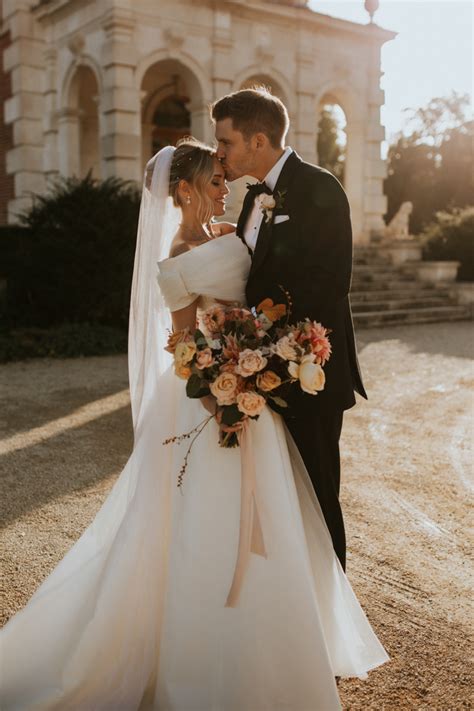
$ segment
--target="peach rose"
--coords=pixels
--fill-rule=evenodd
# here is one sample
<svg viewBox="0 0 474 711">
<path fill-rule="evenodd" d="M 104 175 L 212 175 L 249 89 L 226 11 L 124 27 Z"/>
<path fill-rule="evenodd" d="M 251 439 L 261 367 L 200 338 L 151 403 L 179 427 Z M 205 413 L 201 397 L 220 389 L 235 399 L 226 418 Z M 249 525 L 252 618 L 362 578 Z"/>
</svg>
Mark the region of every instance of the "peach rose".
<svg viewBox="0 0 474 711">
<path fill-rule="evenodd" d="M 256 417 L 262 412 L 265 406 L 266 402 L 264 397 L 252 391 L 248 391 L 237 394 L 237 407 L 240 412 L 251 417 Z"/>
<path fill-rule="evenodd" d="M 313 395 L 324 389 L 325 383 L 325 375 L 321 366 L 314 362 L 314 356 L 310 354 L 303 357 L 300 364 L 293 362 L 289 362 L 288 370 L 291 377 L 298 380 L 303 391 Z"/>
<path fill-rule="evenodd" d="M 275 353 L 280 357 L 285 360 L 289 360 L 291 361 L 297 359 L 297 352 L 293 338 L 288 336 L 284 336 L 278 340 L 274 347 Z"/>
<path fill-rule="evenodd" d="M 263 373 L 258 375 L 256 382 L 258 388 L 266 392 L 270 392 L 272 390 L 278 387 L 281 383 L 281 378 L 271 370 L 268 370 Z"/>
<path fill-rule="evenodd" d="M 236 403 L 236 394 L 238 382 L 237 377 L 234 373 L 228 372 L 221 372 L 214 382 L 210 384 L 210 392 L 216 397 L 218 405 L 230 405 Z"/>
<path fill-rule="evenodd" d="M 181 365 L 185 365 L 189 363 L 193 358 L 196 353 L 197 349 L 196 345 L 193 340 L 188 342 L 182 342 L 177 344 L 175 351 L 175 362 Z"/>
<path fill-rule="evenodd" d="M 239 361 L 235 371 L 243 377 L 249 377 L 261 370 L 266 366 L 268 361 L 259 350 L 246 349 L 239 354 Z"/>
<path fill-rule="evenodd" d="M 206 348 L 197 352 L 196 361 L 196 367 L 201 370 L 212 366 L 215 362 L 210 348 Z"/>
</svg>

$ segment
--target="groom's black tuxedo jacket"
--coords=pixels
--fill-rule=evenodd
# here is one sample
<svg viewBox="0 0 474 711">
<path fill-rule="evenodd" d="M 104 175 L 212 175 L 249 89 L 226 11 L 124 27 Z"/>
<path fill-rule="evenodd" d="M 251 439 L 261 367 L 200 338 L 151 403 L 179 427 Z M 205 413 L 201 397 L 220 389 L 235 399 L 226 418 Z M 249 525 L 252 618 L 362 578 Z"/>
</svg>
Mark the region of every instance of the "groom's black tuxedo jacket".
<svg viewBox="0 0 474 711">
<path fill-rule="evenodd" d="M 250 306 L 256 306 L 268 296 L 276 303 L 284 303 L 284 296 L 278 285 L 283 286 L 290 294 L 293 301 L 291 323 L 308 317 L 321 323 L 332 331 L 329 337 L 332 347 L 332 355 L 325 367 L 326 383 L 325 390 L 314 397 L 293 387 L 289 398 L 290 408 L 285 414 L 295 413 L 298 417 L 326 408 L 347 409 L 355 404 L 354 390 L 366 397 L 358 364 L 349 298 L 352 269 L 352 233 L 348 200 L 340 183 L 326 170 L 304 162 L 293 152 L 285 162 L 273 193 L 278 204 L 267 224 L 263 219 L 254 254 L 246 290 L 247 301 Z M 244 203 L 237 227 L 237 234 L 242 240 L 246 221 L 253 205 L 254 198 L 249 191 Z M 288 215 L 290 220 L 274 223 L 277 215 Z"/>
</svg>

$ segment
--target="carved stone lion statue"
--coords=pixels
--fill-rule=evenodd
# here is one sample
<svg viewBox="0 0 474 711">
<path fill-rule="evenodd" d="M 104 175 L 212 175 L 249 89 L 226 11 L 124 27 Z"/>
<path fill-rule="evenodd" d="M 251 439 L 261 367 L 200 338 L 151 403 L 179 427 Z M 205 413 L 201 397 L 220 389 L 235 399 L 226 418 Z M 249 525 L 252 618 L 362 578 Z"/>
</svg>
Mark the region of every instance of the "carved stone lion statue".
<svg viewBox="0 0 474 711">
<path fill-rule="evenodd" d="M 408 201 L 403 203 L 402 203 L 400 207 L 389 223 L 385 228 L 384 233 L 384 238 L 387 239 L 401 240 L 410 238 L 409 227 L 409 219 L 413 209 L 413 203 Z"/>
</svg>

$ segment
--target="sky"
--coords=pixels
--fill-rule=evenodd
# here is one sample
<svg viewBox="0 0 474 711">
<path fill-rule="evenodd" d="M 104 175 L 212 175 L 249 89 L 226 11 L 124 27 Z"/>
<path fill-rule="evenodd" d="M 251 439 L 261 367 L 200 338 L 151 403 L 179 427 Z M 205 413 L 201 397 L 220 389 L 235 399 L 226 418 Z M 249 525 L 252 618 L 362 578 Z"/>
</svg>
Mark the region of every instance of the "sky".
<svg viewBox="0 0 474 711">
<path fill-rule="evenodd" d="M 405 107 L 416 108 L 426 105 L 432 97 L 449 95 L 453 90 L 470 95 L 472 108 L 474 56 L 473 52 L 474 0 L 380 0 L 374 20 L 380 26 L 399 33 L 395 40 L 386 43 L 382 49 L 382 70 L 384 74 L 380 83 L 385 92 L 385 105 L 382 110 L 382 122 L 386 128 L 387 140 L 402 129 L 408 116 L 402 112 Z M 364 0 L 310 0 L 309 5 L 315 11 L 365 24 L 370 20 L 364 8 Z"/>
</svg>

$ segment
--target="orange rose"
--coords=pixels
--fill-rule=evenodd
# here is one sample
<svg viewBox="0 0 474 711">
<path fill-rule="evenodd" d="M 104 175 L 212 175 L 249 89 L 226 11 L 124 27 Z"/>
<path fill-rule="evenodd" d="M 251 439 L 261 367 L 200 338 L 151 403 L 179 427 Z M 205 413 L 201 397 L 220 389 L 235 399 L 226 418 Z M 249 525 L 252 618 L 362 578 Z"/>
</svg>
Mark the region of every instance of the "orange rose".
<svg viewBox="0 0 474 711">
<path fill-rule="evenodd" d="M 268 370 L 263 373 L 258 375 L 256 381 L 258 389 L 268 392 L 278 387 L 281 383 L 281 378 L 271 370 Z"/>
<path fill-rule="evenodd" d="M 188 366 L 181 363 L 176 363 L 175 366 L 175 371 L 176 375 L 182 379 L 187 380 L 188 380 L 191 375 L 192 371 L 191 370 Z"/>
</svg>

